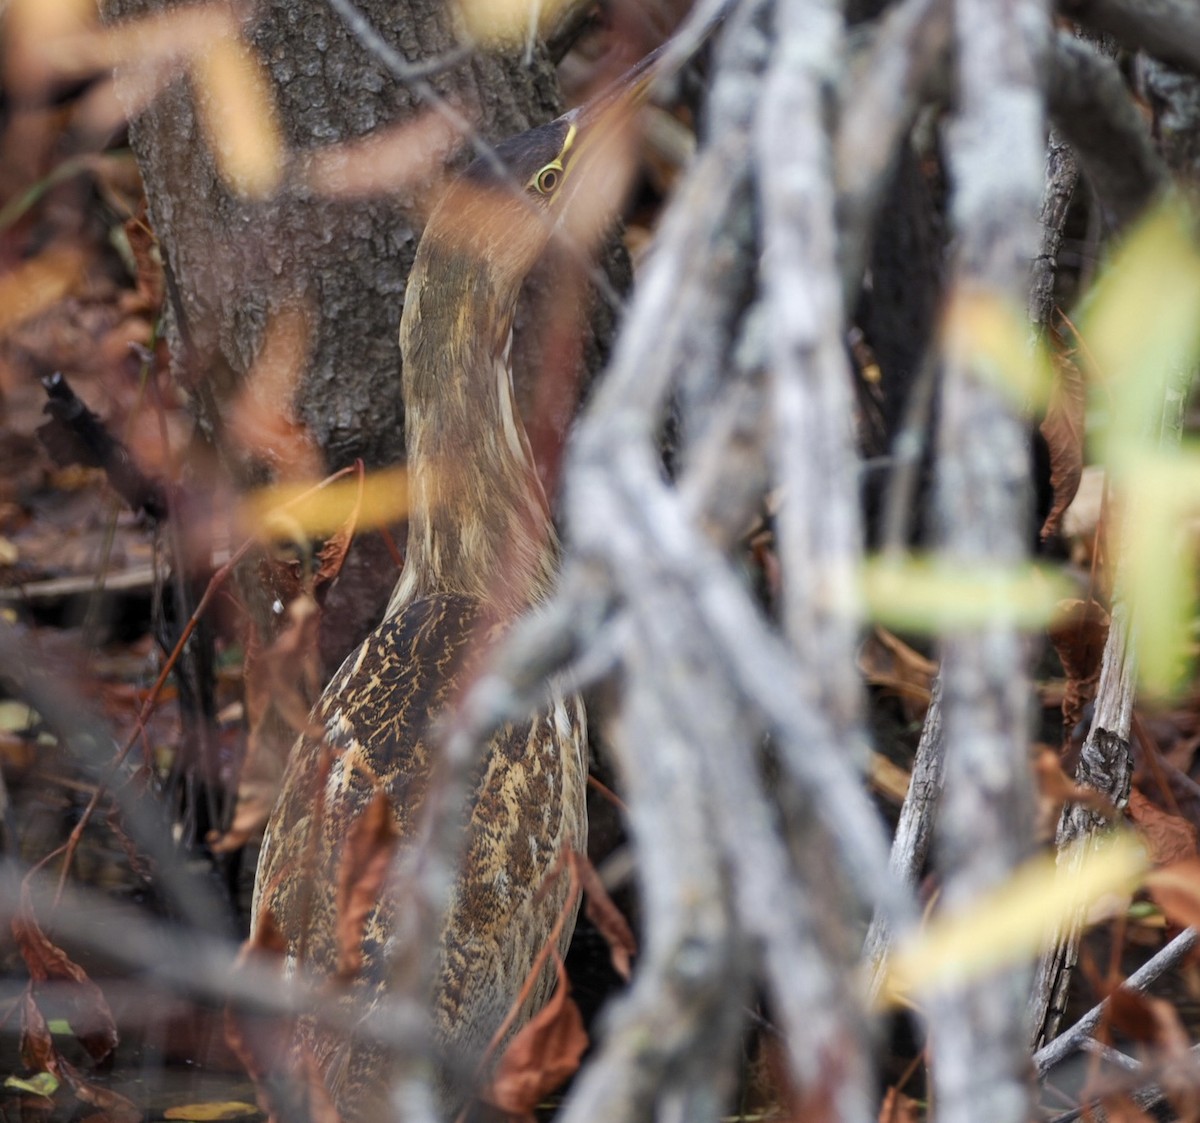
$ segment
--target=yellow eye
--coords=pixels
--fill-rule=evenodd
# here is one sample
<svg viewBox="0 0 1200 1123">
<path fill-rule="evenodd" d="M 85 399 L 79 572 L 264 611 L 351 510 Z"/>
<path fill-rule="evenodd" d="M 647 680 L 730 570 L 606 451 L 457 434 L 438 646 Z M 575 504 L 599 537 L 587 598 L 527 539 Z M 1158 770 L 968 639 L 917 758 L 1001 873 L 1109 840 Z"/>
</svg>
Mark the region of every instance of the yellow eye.
<svg viewBox="0 0 1200 1123">
<path fill-rule="evenodd" d="M 542 168 L 534 177 L 533 186 L 541 195 L 549 195 L 557 189 L 563 179 L 563 169 L 561 164 L 556 161 Z"/>
</svg>

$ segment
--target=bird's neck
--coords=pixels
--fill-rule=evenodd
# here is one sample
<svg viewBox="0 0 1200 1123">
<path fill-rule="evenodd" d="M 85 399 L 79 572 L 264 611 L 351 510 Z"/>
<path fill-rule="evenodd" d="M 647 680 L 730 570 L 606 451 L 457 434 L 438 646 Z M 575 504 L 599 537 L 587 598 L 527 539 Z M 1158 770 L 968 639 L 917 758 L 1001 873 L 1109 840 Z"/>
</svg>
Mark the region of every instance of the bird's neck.
<svg viewBox="0 0 1200 1123">
<path fill-rule="evenodd" d="M 556 563 L 557 541 L 524 426 L 514 402 L 509 356 L 515 290 L 506 291 L 475 261 L 418 254 L 408 290 L 419 307 L 407 300 L 401 330 L 410 506 L 405 566 L 389 607 L 389 616 L 414 597 L 439 592 L 457 592 L 490 604 L 502 618 L 511 618 L 548 594 Z"/>
</svg>

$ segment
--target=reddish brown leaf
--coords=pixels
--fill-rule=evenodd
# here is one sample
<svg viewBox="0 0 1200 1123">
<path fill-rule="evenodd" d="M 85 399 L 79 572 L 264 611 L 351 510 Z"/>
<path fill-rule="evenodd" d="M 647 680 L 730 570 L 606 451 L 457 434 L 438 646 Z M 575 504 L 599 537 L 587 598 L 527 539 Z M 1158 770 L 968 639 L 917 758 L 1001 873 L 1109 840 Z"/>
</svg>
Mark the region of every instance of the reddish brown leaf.
<svg viewBox="0 0 1200 1123">
<path fill-rule="evenodd" d="M 930 700 L 933 679 L 937 672 L 937 664 L 928 659 L 886 629 L 877 626 L 866 638 L 859 651 L 857 661 L 868 682 L 899 698 L 910 720 L 918 720 L 924 715 Z"/>
<path fill-rule="evenodd" d="M 354 536 L 362 506 L 363 491 L 365 480 L 363 462 L 359 459 L 356 463 L 358 487 L 356 502 L 347 518 L 334 534 L 327 539 L 319 552 L 320 566 L 315 577 L 315 585 L 319 588 L 326 586 L 340 573 Z"/>
<path fill-rule="evenodd" d="M 574 859 L 582 888 L 586 896 L 585 914 L 609 944 L 612 967 L 623 980 L 628 981 L 631 974 L 631 960 L 637 953 L 636 939 L 625 917 L 612 900 L 591 863 L 586 856 L 576 853 Z"/>
<path fill-rule="evenodd" d="M 580 1013 L 572 998 L 562 959 L 555 954 L 558 982 L 554 995 L 542 1010 L 519 1031 L 503 1054 L 484 1099 L 508 1114 L 524 1119 L 532 1119 L 534 1109 L 544 1097 L 558 1088 L 576 1071 L 588 1044 Z"/>
<path fill-rule="evenodd" d="M 1143 1043 L 1151 1043 L 1155 1041 L 1159 1031 L 1159 1023 L 1151 1004 L 1152 1000 L 1140 993 L 1122 986 L 1116 988 L 1108 997 L 1109 1018 L 1111 1026 L 1133 1040 Z"/>
<path fill-rule="evenodd" d="M 320 671 L 318 641 L 320 614 L 312 597 L 298 593 L 289 603 L 287 619 L 275 641 L 266 647 L 253 629 L 247 639 L 243 676 L 248 733 L 245 759 L 238 780 L 237 801 L 233 821 L 225 835 L 212 834 L 207 841 L 215 852 L 231 852 L 260 834 L 277 799 L 291 739 L 280 735 L 280 718 L 295 732 L 321 737 L 324 731 L 309 722 L 311 704 L 320 694 Z M 288 575 L 280 566 L 264 577 L 264 587 L 276 587 Z"/>
<path fill-rule="evenodd" d="M 1057 530 L 1078 489 L 1083 469 L 1087 391 L 1085 379 L 1077 366 L 1069 356 L 1061 355 L 1055 365 L 1055 378 L 1046 413 L 1040 428 L 1049 450 L 1053 503 L 1041 529 L 1041 537 L 1044 541 Z"/>
<path fill-rule="evenodd" d="M 1078 803 L 1111 820 L 1119 819 L 1120 812 L 1103 794 L 1088 786 L 1077 784 L 1064 772 L 1059 754 L 1048 746 L 1042 746 L 1034 762 L 1034 773 L 1038 788 L 1039 802 L 1038 814 L 1039 824 L 1039 837 L 1050 838 L 1053 833 L 1063 806 L 1067 802 Z"/>
<path fill-rule="evenodd" d="M 338 972 L 344 976 L 354 976 L 362 964 L 362 940 L 365 923 L 383 888 L 398 841 L 387 795 L 379 790 L 362 814 L 351 825 L 345 841 L 337 888 L 337 920 Z"/>
<path fill-rule="evenodd" d="M 48 1071 L 57 1074 L 57 1051 L 45 1020 L 37 1005 L 30 988 L 25 993 L 21 1008 L 22 1024 L 21 1047 L 21 1059 L 27 1068 L 36 1072 Z"/>
<path fill-rule="evenodd" d="M 144 1117 L 144 1112 L 131 1101 L 117 1092 L 99 1086 L 89 1081 L 72 1065 L 60 1056 L 58 1060 L 58 1074 L 70 1088 L 77 1099 L 99 1109 L 111 1123 L 139 1123 Z"/>
<path fill-rule="evenodd" d="M 1080 721 L 1086 704 L 1094 698 L 1109 625 L 1109 615 L 1093 600 L 1069 600 L 1059 603 L 1055 620 L 1050 629 L 1050 638 L 1063 665 L 1067 680 L 1062 703 L 1064 743 L 1069 742 L 1072 732 Z"/>
<path fill-rule="evenodd" d="M 1107 1118 L 1112 1123 L 1153 1123 L 1153 1118 L 1141 1110 L 1129 1097 L 1123 1095 L 1105 1098 L 1101 1102 Z"/>
<path fill-rule="evenodd" d="M 20 906 L 11 923 L 14 939 L 29 971 L 35 991 L 37 984 L 52 980 L 72 985 L 62 988 L 71 1008 L 68 1018 L 76 1035 L 95 1061 L 103 1060 L 111 1054 L 119 1040 L 114 1018 L 101 990 L 88 976 L 85 971 L 48 938 L 36 920 L 28 883 L 22 886 Z"/>
<path fill-rule="evenodd" d="M 1182 927 L 1200 926 L 1200 857 L 1193 856 L 1149 873 L 1144 880 L 1146 891 L 1170 921 Z"/>
<path fill-rule="evenodd" d="M 1180 817 L 1163 810 L 1151 802 L 1135 788 L 1131 792 L 1128 807 L 1130 817 L 1146 845 L 1150 857 L 1155 865 L 1164 865 L 1193 857 L 1197 854 L 1197 831 L 1193 825 Z"/>
<path fill-rule="evenodd" d="M 276 1102 L 293 1094 L 295 1085 L 292 1078 L 294 1022 L 291 1018 L 245 1013 L 227 1005 L 224 1020 L 225 1040 L 255 1085 L 259 1105 L 272 1121 L 284 1120 L 292 1117 L 291 1102 Z M 257 960 L 257 970 L 268 969 L 272 959 L 280 960 L 286 945 L 271 910 L 265 906 L 259 909 L 252 937 L 243 943 L 233 970 L 235 987 L 237 974 L 249 960 Z"/>
</svg>

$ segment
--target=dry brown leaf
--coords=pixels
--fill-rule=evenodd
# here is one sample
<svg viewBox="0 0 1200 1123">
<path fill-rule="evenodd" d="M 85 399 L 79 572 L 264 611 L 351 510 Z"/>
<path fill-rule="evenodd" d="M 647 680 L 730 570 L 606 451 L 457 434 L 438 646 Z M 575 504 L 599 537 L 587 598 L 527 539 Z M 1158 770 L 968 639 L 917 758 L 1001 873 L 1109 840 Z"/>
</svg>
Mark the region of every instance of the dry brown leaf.
<svg viewBox="0 0 1200 1123">
<path fill-rule="evenodd" d="M 362 941 L 366 919 L 380 897 L 398 842 L 388 797 L 385 791 L 377 791 L 367 808 L 350 826 L 345 842 L 338 877 L 336 901 L 338 962 L 338 973 L 344 977 L 353 977 L 362 965 Z"/>
<path fill-rule="evenodd" d="M 1062 703 L 1064 744 L 1069 742 L 1072 732 L 1081 720 L 1085 706 L 1094 698 L 1109 626 L 1109 617 L 1103 608 L 1093 600 L 1061 601 L 1049 631 L 1050 638 L 1061 661 L 1067 678 Z"/>
<path fill-rule="evenodd" d="M 40 983 L 52 980 L 71 985 L 62 987 L 63 996 L 70 1006 L 68 1017 L 73 1030 L 92 1058 L 98 1061 L 107 1058 L 117 1046 L 119 1039 L 114 1018 L 102 992 L 81 967 L 47 937 L 35 917 L 29 885 L 24 884 L 21 891 L 21 904 L 11 923 L 14 939 L 29 971 L 33 988 Z"/>
<path fill-rule="evenodd" d="M 57 1074 L 57 1050 L 43 1015 L 37 1005 L 30 987 L 22 998 L 21 1013 L 21 1059 L 27 1068 L 36 1072 L 48 1071 Z"/>
<path fill-rule="evenodd" d="M 515 1036 L 501 1058 L 484 1099 L 506 1113 L 524 1120 L 532 1120 L 534 1110 L 544 1097 L 558 1088 L 576 1071 L 589 1042 L 578 1007 L 570 996 L 569 984 L 561 957 L 555 953 L 558 981 L 553 997 Z"/>
<path fill-rule="evenodd" d="M 1039 534 L 1043 541 L 1058 530 L 1065 512 L 1075 497 L 1083 472 L 1087 390 L 1084 376 L 1069 355 L 1059 352 L 1054 363 L 1055 375 L 1046 413 L 1040 428 L 1049 450 L 1053 503 Z"/>
<path fill-rule="evenodd" d="M 1144 887 L 1151 898 L 1171 922 L 1185 928 L 1200 926 L 1200 857 L 1193 856 L 1149 872 L 1144 879 Z"/>
<path fill-rule="evenodd" d="M 318 590 L 325 589 L 340 573 L 353 539 L 361 510 L 365 481 L 363 462 L 359 459 L 356 463 L 358 486 L 358 493 L 356 501 L 346 520 L 338 530 L 326 540 L 318 554 L 320 565 L 314 579 L 314 585 Z"/>
<path fill-rule="evenodd" d="M 65 247 L 52 247 L 36 257 L 30 258 L 0 275 L 0 338 L 4 338 L 22 323 L 45 311 L 75 290 L 84 276 L 85 258 L 79 250 Z"/>
<path fill-rule="evenodd" d="M 118 1093 L 91 1083 L 83 1074 L 60 1055 L 57 1064 L 57 1074 L 67 1083 L 78 1100 L 100 1109 L 109 1123 L 141 1123 L 145 1113 L 130 1100 Z"/>
<path fill-rule="evenodd" d="M 937 664 L 922 655 L 885 628 L 876 627 L 863 643 L 858 654 L 858 664 L 869 683 L 897 696 L 901 701 L 910 720 L 919 720 L 929 705 L 933 680 L 937 672 Z"/>
<path fill-rule="evenodd" d="M 1115 822 L 1120 816 L 1120 812 L 1104 795 L 1089 786 L 1076 784 L 1064 771 L 1059 754 L 1044 744 L 1034 760 L 1034 774 L 1039 796 L 1038 821 L 1039 837 L 1048 838 L 1052 835 L 1064 804 L 1071 802 L 1078 803 Z"/>
<path fill-rule="evenodd" d="M 585 914 L 605 939 L 609 946 L 612 965 L 617 974 L 625 981 L 630 980 L 632 959 L 637 953 L 637 943 L 631 927 L 623 914 L 610 897 L 593 865 L 587 857 L 575 852 L 572 856 L 582 889 L 586 897 Z"/>
<path fill-rule="evenodd" d="M 192 1103 L 167 1108 L 163 1113 L 164 1119 L 190 1121 L 194 1123 L 213 1123 L 257 1113 L 257 1106 L 240 1101 L 213 1101 Z"/>
<path fill-rule="evenodd" d="M 1153 1007 L 1155 1000 L 1121 985 L 1108 995 L 1108 1017 L 1113 1028 L 1135 1041 L 1148 1044 L 1156 1042 L 1160 1031 L 1160 1017 Z"/>
<path fill-rule="evenodd" d="M 1197 852 L 1197 828 L 1182 818 L 1159 808 L 1135 788 L 1130 793 L 1128 813 L 1147 849 L 1152 862 L 1156 865 L 1165 865 L 1196 856 Z"/>
<path fill-rule="evenodd" d="M 1126 1096 L 1119 1095 L 1105 1098 L 1101 1101 L 1107 1119 L 1114 1123 L 1154 1123 L 1154 1118 L 1142 1111 L 1133 1100 Z"/>
</svg>

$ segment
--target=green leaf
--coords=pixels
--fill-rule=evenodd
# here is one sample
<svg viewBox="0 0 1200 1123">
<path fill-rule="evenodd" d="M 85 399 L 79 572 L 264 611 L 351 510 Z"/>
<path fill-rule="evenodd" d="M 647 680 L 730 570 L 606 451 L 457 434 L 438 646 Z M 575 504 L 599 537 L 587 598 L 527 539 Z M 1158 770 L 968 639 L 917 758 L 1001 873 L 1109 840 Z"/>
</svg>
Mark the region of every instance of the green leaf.
<svg viewBox="0 0 1200 1123">
<path fill-rule="evenodd" d="M 27 1079 L 11 1076 L 5 1080 L 4 1087 L 9 1088 L 47 1098 L 52 1097 L 57 1090 L 60 1082 L 56 1076 L 49 1072 L 41 1072 Z"/>
</svg>

